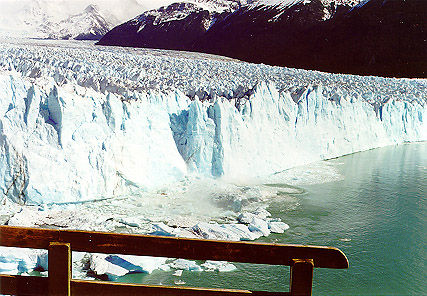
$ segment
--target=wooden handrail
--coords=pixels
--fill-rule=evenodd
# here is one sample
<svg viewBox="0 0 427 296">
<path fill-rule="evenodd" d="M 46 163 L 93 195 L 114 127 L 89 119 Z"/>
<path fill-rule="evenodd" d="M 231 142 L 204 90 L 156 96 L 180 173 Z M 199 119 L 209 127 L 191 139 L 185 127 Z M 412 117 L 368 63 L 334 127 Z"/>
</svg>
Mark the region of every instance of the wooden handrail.
<svg viewBox="0 0 427 296">
<path fill-rule="evenodd" d="M 51 242 L 59 242 L 70 243 L 72 251 L 113 254 L 122 254 L 146 256 L 178 258 L 198 260 L 212 260 L 289 266 L 293 265 L 292 259 L 313 259 L 315 268 L 348 268 L 348 261 L 346 257 L 339 249 L 330 247 L 277 244 L 246 242 L 237 242 L 191 239 L 183 238 L 142 235 L 66 230 L 26 228 L 20 227 L 0 226 L 0 246 L 15 246 L 39 249 L 48 249 Z"/>
<path fill-rule="evenodd" d="M 93 292 L 98 290 L 104 295 L 114 295 L 116 289 L 120 289 L 120 294 L 132 295 L 133 292 L 126 293 L 125 291 L 146 291 L 137 293 L 143 295 L 248 295 L 290 295 L 289 293 L 275 293 L 234 290 L 172 287 L 154 287 L 138 285 L 70 280 L 69 275 L 65 274 L 69 269 L 70 259 L 66 254 L 75 251 L 96 253 L 117 254 L 191 259 L 196 260 L 213 260 L 291 266 L 291 295 L 307 295 L 311 294 L 313 267 L 330 268 L 348 268 L 348 261 L 344 254 L 337 248 L 314 246 L 256 243 L 252 242 L 236 242 L 205 240 L 157 236 L 66 230 L 46 229 L 0 226 L 0 246 L 45 249 L 49 249 L 49 262 L 65 261 L 65 266 L 61 264 L 55 266 L 55 278 L 62 269 L 61 282 L 68 283 L 69 288 L 65 289 L 61 283 L 55 290 L 62 288 L 74 295 L 80 295 L 85 290 Z M 18 276 L 8 276 L 0 275 L 0 293 L 7 294 L 9 289 L 21 281 L 26 280 Z M 51 290 L 54 284 L 47 281 L 49 295 L 55 295 Z M 62 291 L 59 295 L 70 295 Z"/>
<path fill-rule="evenodd" d="M 128 295 L 149 296 L 205 296 L 290 296 L 290 292 L 272 292 L 224 289 L 195 288 L 191 287 L 178 287 L 156 286 L 109 282 L 82 280 L 71 279 L 71 295 L 81 295 L 124 296 Z M 47 296 L 48 284 L 49 279 L 45 277 L 22 276 L 16 275 L 0 275 L 0 293 L 8 295 L 34 295 Z"/>
</svg>

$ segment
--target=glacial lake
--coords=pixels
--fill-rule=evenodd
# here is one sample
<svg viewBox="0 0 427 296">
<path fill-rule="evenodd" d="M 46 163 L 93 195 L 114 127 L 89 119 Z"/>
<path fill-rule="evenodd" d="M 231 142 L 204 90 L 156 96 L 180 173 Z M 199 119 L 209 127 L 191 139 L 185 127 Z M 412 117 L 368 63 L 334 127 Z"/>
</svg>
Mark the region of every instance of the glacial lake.
<svg viewBox="0 0 427 296">
<path fill-rule="evenodd" d="M 343 177 L 331 182 L 304 186 L 299 194 L 289 195 L 285 198 L 278 197 L 270 201 L 268 209 L 274 217 L 279 217 L 291 226 L 284 234 L 274 234 L 257 241 L 332 246 L 340 248 L 349 259 L 350 266 L 348 270 L 314 269 L 313 295 L 427 295 L 426 243 L 427 233 L 426 225 L 427 193 L 427 142 L 386 147 L 353 154 L 327 161 L 328 165 L 335 166 Z M 122 277 L 119 281 L 136 283 L 173 285 L 179 283 L 190 286 L 216 287 L 276 291 L 289 291 L 289 267 L 242 264 L 236 264 L 237 270 L 229 272 L 196 272 L 184 271 L 181 277 L 172 276 L 173 272 L 155 271 L 151 274 L 133 274 Z"/>
</svg>

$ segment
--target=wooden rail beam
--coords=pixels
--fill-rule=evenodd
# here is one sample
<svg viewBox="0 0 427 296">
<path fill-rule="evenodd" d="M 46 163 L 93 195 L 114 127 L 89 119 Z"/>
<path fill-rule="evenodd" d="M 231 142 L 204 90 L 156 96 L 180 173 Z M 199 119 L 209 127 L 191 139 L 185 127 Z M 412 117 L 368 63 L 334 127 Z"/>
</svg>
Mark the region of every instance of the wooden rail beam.
<svg viewBox="0 0 427 296">
<path fill-rule="evenodd" d="M 265 296 L 282 296 L 286 295 L 301 296 L 311 295 L 312 289 L 313 267 L 332 268 L 348 268 L 348 262 L 345 256 L 339 249 L 327 247 L 241 242 L 218 241 L 139 235 L 47 229 L 24 228 L 20 227 L 0 226 L 0 246 L 45 249 L 49 249 L 48 260 L 48 270 L 49 278 L 0 275 L 0 294 L 19 295 L 45 295 L 54 296 L 84 295 L 93 294 L 105 296 L 112 295 L 147 295 L 154 296 L 159 295 L 166 296 L 170 295 L 179 296 L 242 296 L 246 295 Z M 76 251 L 95 253 L 120 254 L 161 257 L 240 262 L 291 266 L 290 292 L 264 292 L 240 290 L 155 286 L 92 281 L 71 280 L 71 250 Z"/>
<path fill-rule="evenodd" d="M 197 288 L 185 287 L 152 286 L 135 284 L 95 281 L 77 280 L 73 279 L 71 282 L 71 295 L 76 296 L 80 295 L 84 296 L 89 295 L 116 296 L 116 295 L 125 296 L 131 296 L 135 295 L 144 296 L 200 296 L 290 296 L 289 292 L 271 292 L 257 291 L 222 289 Z M 9 275 L 0 275 L 0 294 L 11 295 L 29 295 L 44 296 L 48 294 L 48 278 L 44 277 Z"/>
<path fill-rule="evenodd" d="M 18 295 L 23 296 L 28 295 L 39 296 L 43 296 L 47 295 L 48 285 L 48 278 L 44 277 L 23 276 L 13 275 L 0 275 L 0 294 L 5 295 Z"/>
<path fill-rule="evenodd" d="M 88 281 L 72 280 L 72 295 L 88 295 L 88 293 L 105 296 L 114 296 L 118 295 L 123 296 L 129 296 L 133 295 L 144 296 L 288 296 L 291 294 L 287 292 L 261 292 L 244 290 L 222 289 L 211 289 L 205 288 L 183 287 L 154 286 L 131 284 L 117 283 L 93 281 Z"/>
<path fill-rule="evenodd" d="M 46 229 L 41 229 L 0 226 L 0 246 L 16 246 L 32 248 L 48 249 L 50 242 L 59 242 L 70 243 L 72 251 L 114 254 L 125 254 L 132 255 L 177 258 L 200 260 L 209 260 L 239 262 L 276 265 L 293 265 L 293 259 L 313 259 L 314 267 L 329 268 L 348 268 L 348 261 L 345 255 L 337 248 L 314 246 L 257 243 L 251 242 L 238 242 L 203 240 L 171 237 L 94 232 Z"/>
</svg>

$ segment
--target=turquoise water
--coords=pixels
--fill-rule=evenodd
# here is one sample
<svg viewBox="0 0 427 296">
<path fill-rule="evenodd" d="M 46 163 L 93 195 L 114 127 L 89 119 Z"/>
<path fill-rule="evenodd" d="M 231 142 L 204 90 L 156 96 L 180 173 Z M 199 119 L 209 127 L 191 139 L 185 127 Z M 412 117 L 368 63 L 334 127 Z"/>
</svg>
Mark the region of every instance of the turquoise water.
<svg viewBox="0 0 427 296">
<path fill-rule="evenodd" d="M 283 234 L 272 235 L 259 241 L 333 246 L 340 248 L 348 257 L 351 267 L 347 270 L 315 269 L 313 289 L 313 295 L 427 295 L 426 251 L 427 143 L 414 143 L 372 150 L 343 157 L 328 161 L 330 165 L 336 167 L 343 176 L 342 180 L 303 187 L 303 193 L 272 200 L 268 209 L 274 217 L 279 217 L 290 225 L 290 229 Z M 210 272 L 184 272 L 180 278 L 173 277 L 171 272 L 156 271 L 149 275 L 134 274 L 123 277 L 121 281 L 137 282 L 148 284 L 173 284 L 178 280 L 183 281 L 189 286 L 197 286 L 252 289 L 257 290 L 288 291 L 289 271 L 288 267 L 241 264 L 236 264 L 238 270 L 224 273 Z"/>
</svg>

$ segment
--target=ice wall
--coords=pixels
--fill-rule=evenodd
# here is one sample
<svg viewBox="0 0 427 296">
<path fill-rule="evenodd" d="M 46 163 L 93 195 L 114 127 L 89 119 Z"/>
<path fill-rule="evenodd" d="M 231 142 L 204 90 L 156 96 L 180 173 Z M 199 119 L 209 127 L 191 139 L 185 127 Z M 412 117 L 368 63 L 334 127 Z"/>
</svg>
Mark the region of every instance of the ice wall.
<svg viewBox="0 0 427 296">
<path fill-rule="evenodd" d="M 188 105 L 187 98 L 177 91 L 167 96 L 141 93 L 137 99 L 123 101 L 112 94 L 104 95 L 91 90 L 69 85 L 58 88 L 52 81 L 41 87 L 26 82 L 17 75 L 7 75 L 1 74 L 0 82 L 0 187 L 4 195 L 18 202 L 32 202 L 41 203 L 89 200 L 120 195 L 161 185 L 182 178 L 187 172 L 186 166 L 176 148 L 169 125 L 168 110 L 173 111 L 177 108 Z"/>
<path fill-rule="evenodd" d="M 219 97 L 210 101 L 191 100 L 178 90 L 167 92 L 146 91 L 135 92 L 129 97 L 100 92 L 71 83 L 58 86 L 52 78 L 31 83 L 17 73 L 10 71 L 0 75 L 0 187 L 4 196 L 23 203 L 73 202 L 127 194 L 166 186 L 189 175 L 243 179 L 269 175 L 297 165 L 391 144 L 427 140 L 426 108 L 416 102 L 392 100 L 376 108 L 361 98 L 346 96 L 338 91 L 319 84 L 307 87 L 297 95 L 285 91 L 279 92 L 273 83 L 259 83 L 248 98 L 231 100 Z"/>
<path fill-rule="evenodd" d="M 426 111 L 427 80 L 398 79 L 334 74 L 245 63 L 217 56 L 192 53 L 156 50 L 107 47 L 95 47 L 90 43 L 14 39 L 0 41 L 0 189 L 5 197 L 24 203 L 74 202 L 128 194 L 163 187 L 189 176 L 220 177 L 230 180 L 245 180 L 268 175 L 297 165 L 391 144 L 427 140 Z"/>
<path fill-rule="evenodd" d="M 307 87 L 297 98 L 292 98 L 290 93 L 286 92 L 279 93 L 274 84 L 261 83 L 247 100 L 232 100 L 218 99 L 213 103 L 202 103 L 197 100 L 191 102 L 188 111 L 182 112 L 181 116 L 172 120 L 172 128 L 178 149 L 191 170 L 207 175 L 237 179 L 251 178 L 275 173 L 291 167 L 319 160 L 332 158 L 355 152 L 383 146 L 411 141 L 420 141 L 427 140 L 426 109 L 419 104 L 393 100 L 376 110 L 372 105 L 357 97 L 348 97 L 320 85 Z"/>
</svg>

